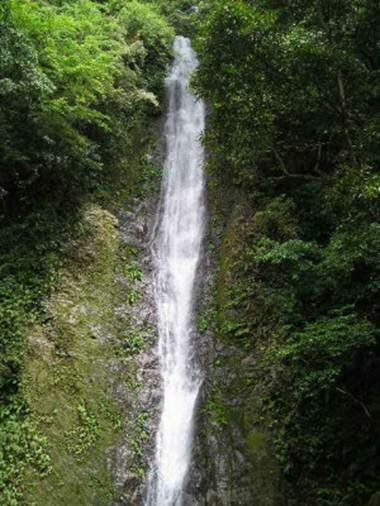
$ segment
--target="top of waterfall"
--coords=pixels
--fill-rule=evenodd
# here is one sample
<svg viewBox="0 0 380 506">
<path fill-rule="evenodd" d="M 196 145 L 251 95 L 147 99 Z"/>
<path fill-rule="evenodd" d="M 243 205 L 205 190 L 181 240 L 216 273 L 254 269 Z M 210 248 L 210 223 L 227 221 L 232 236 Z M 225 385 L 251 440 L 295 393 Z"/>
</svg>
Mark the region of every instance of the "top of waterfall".
<svg viewBox="0 0 380 506">
<path fill-rule="evenodd" d="M 188 81 L 188 79 L 192 72 L 198 65 L 197 55 L 193 49 L 189 38 L 180 35 L 175 37 L 173 46 L 175 54 L 175 60 L 171 71 L 165 80 L 167 84 L 180 80 L 184 83 Z"/>
<path fill-rule="evenodd" d="M 181 35 L 177 35 L 174 40 L 174 48 L 175 50 L 186 49 L 191 48 L 191 41 L 190 39 L 186 37 Z"/>
</svg>

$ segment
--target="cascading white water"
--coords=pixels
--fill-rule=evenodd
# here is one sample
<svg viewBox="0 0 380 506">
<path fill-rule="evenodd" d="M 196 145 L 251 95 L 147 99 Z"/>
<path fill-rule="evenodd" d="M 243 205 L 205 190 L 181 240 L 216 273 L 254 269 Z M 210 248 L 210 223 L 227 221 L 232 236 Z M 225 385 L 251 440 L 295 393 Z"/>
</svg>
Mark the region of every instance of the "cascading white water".
<svg viewBox="0 0 380 506">
<path fill-rule="evenodd" d="M 191 452 L 194 412 L 201 381 L 201 375 L 194 359 L 194 332 L 192 326 L 192 316 L 195 280 L 201 249 L 205 215 L 203 199 L 204 187 L 204 176 L 203 172 L 204 152 L 199 138 L 204 128 L 205 114 L 204 104 L 195 97 L 188 88 L 190 75 L 197 66 L 197 59 L 188 38 L 176 37 L 174 45 L 176 56 L 171 72 L 166 81 L 169 103 L 166 131 L 167 152 L 156 238 L 154 242 L 153 251 L 156 272 L 155 281 L 155 294 L 158 313 L 159 347 L 160 366 L 163 386 L 162 412 L 156 440 L 156 452 L 148 483 L 147 506 L 180 506 L 182 502 L 182 491 L 191 459 Z"/>
</svg>

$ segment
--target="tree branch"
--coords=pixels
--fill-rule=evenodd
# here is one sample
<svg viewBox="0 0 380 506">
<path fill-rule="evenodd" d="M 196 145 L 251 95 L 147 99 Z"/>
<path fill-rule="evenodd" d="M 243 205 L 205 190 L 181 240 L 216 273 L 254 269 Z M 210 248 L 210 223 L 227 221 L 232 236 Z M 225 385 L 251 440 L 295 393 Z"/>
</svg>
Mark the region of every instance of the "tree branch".
<svg viewBox="0 0 380 506">
<path fill-rule="evenodd" d="M 352 393 L 345 390 L 341 388 L 337 387 L 336 386 L 336 390 L 341 393 L 348 396 L 355 402 L 361 406 L 365 414 L 369 420 L 373 421 L 372 415 L 371 414 L 368 409 L 363 402 L 356 398 Z"/>
<path fill-rule="evenodd" d="M 349 113 L 347 109 L 346 97 L 344 85 L 341 71 L 339 70 L 337 75 L 337 79 L 339 94 L 340 101 L 341 111 L 343 118 L 343 126 L 346 139 L 350 152 L 353 162 L 357 163 L 356 156 L 355 158 L 352 140 L 349 131 L 348 125 Z"/>
<path fill-rule="evenodd" d="M 285 163 L 282 158 L 278 152 L 275 148 L 272 148 L 275 157 L 279 164 L 281 169 L 284 174 L 283 176 L 275 177 L 271 178 L 274 180 L 278 180 L 277 181 L 289 178 L 306 179 L 315 179 L 313 180 L 319 179 L 319 177 L 309 174 L 298 174 L 290 173 L 287 169 Z"/>
<path fill-rule="evenodd" d="M 319 142 L 318 147 L 317 160 L 313 170 L 319 175 L 322 176 L 326 175 L 319 169 L 321 160 L 322 152 L 322 144 L 320 143 Z"/>
<path fill-rule="evenodd" d="M 0 186 L 0 199 L 3 200 L 4 200 L 7 195 L 8 195 L 8 191 L 4 188 Z"/>
</svg>

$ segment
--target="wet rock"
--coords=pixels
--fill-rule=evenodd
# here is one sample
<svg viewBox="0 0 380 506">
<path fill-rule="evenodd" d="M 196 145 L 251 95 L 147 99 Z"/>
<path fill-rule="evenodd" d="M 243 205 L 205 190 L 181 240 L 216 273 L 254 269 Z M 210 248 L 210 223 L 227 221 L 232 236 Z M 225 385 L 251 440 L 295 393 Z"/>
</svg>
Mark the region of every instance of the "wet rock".
<svg viewBox="0 0 380 506">
<path fill-rule="evenodd" d="M 146 483 L 145 477 L 154 448 L 155 433 L 161 397 L 157 355 L 155 351 L 156 335 L 156 315 L 153 288 L 153 271 L 150 251 L 148 246 L 154 221 L 158 194 L 149 194 L 143 199 L 134 199 L 132 208 L 118 212 L 118 230 L 122 244 L 136 248 L 136 255 L 134 261 L 142 271 L 142 279 L 133 281 L 133 287 L 141 296 L 132 304 L 119 299 L 112 309 L 115 319 L 121 324 L 121 334 L 138 334 L 146 342 L 141 350 L 124 350 L 125 356 L 122 362 L 113 362 L 110 367 L 120 376 L 128 376 L 125 384 L 118 381 L 111 385 L 113 396 L 123 412 L 125 419 L 124 432 L 117 446 L 108 456 L 109 465 L 115 477 L 116 497 L 111 506 L 142 506 Z M 115 282 L 128 291 L 131 282 L 127 277 L 119 273 L 115 273 Z M 143 431 L 144 435 L 138 425 L 138 418 L 143 412 L 148 414 Z M 102 333 L 100 329 L 94 329 L 94 334 L 98 335 Z"/>
<path fill-rule="evenodd" d="M 253 368 L 256 366 L 257 362 L 256 358 L 252 355 L 250 355 L 242 359 L 242 366 L 246 368 Z"/>
<path fill-rule="evenodd" d="M 131 488 L 137 488 L 135 487 L 139 484 L 141 477 L 136 474 L 131 472 L 129 473 L 127 472 L 124 483 L 124 486 L 127 490 Z"/>
<path fill-rule="evenodd" d="M 101 343 L 109 343 L 113 341 L 115 341 L 115 337 L 113 336 L 109 333 L 104 328 L 99 325 L 94 324 L 90 324 L 89 327 L 90 327 L 91 335 L 92 339 L 93 339 L 100 342 Z"/>
<path fill-rule="evenodd" d="M 380 506 L 380 492 L 378 492 L 372 495 L 370 500 L 368 504 L 368 506 Z"/>
</svg>

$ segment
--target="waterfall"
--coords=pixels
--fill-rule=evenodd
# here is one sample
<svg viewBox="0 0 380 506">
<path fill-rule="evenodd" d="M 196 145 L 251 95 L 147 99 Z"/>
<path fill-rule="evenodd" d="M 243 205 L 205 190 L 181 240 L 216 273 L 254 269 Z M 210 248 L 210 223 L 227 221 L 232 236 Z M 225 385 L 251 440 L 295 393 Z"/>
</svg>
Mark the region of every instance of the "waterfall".
<svg viewBox="0 0 380 506">
<path fill-rule="evenodd" d="M 156 450 L 148 482 L 146 506 L 180 506 L 182 502 L 182 492 L 190 464 L 194 414 L 201 381 L 201 375 L 194 356 L 195 344 L 192 322 L 195 279 L 201 251 L 205 213 L 203 200 L 204 188 L 204 176 L 203 171 L 204 153 L 200 140 L 205 118 L 204 104 L 195 98 L 189 89 L 189 77 L 197 65 L 197 59 L 188 38 L 176 37 L 174 45 L 176 57 L 171 71 L 166 81 L 169 102 L 165 133 L 167 149 L 155 241 L 152 249 L 155 268 L 155 296 L 158 313 L 159 353 L 163 395 L 161 416 L 156 438 Z"/>
</svg>

